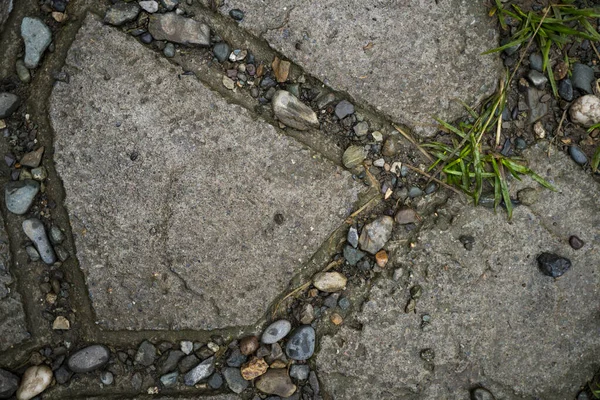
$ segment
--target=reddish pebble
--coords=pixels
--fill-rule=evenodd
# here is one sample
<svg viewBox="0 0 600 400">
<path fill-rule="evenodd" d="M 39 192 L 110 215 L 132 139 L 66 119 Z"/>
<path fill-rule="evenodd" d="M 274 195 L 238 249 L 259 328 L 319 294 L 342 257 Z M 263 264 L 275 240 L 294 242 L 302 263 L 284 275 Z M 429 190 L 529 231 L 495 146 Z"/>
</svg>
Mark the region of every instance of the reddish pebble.
<svg viewBox="0 0 600 400">
<path fill-rule="evenodd" d="M 377 252 L 375 256 L 377 264 L 379 267 L 384 268 L 388 262 L 388 255 L 386 251 L 384 250 L 379 250 L 381 251 Z"/>
<path fill-rule="evenodd" d="M 255 336 L 249 336 L 242 338 L 240 341 L 240 352 L 244 355 L 249 355 L 253 353 L 257 350 L 259 346 L 259 342 L 257 337 Z"/>
</svg>

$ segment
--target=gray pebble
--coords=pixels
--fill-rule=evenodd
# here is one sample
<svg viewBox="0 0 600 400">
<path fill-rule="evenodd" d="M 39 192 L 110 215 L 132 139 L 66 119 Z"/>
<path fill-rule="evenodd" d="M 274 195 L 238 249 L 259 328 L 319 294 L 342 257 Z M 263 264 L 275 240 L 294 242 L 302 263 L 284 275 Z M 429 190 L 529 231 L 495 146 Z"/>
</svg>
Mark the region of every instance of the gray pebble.
<svg viewBox="0 0 600 400">
<path fill-rule="evenodd" d="M 12 395 L 17 389 L 19 385 L 19 378 L 15 375 L 10 372 L 0 368 L 0 398 L 6 399 L 11 397 Z"/>
<path fill-rule="evenodd" d="M 164 50 L 163 48 L 163 53 L 167 58 L 171 58 L 175 56 L 175 47 L 173 43 L 167 43 L 165 46 Z"/>
<path fill-rule="evenodd" d="M 165 387 L 170 387 L 174 386 L 177 382 L 177 380 L 179 375 L 180 374 L 176 371 L 161 376 L 160 378 L 161 384 Z"/>
<path fill-rule="evenodd" d="M 222 372 L 225 379 L 229 387 L 233 392 L 238 394 L 244 391 L 249 385 L 249 381 L 244 380 L 239 369 L 237 368 L 224 368 Z"/>
<path fill-rule="evenodd" d="M 187 355 L 189 355 L 193 350 L 193 343 L 190 341 L 181 341 L 180 344 L 180 348 L 183 353 Z"/>
<path fill-rule="evenodd" d="M 144 366 L 149 366 L 153 364 L 155 360 L 157 355 L 157 351 L 155 346 L 151 343 L 147 341 L 143 341 L 139 347 L 135 356 L 135 362 Z"/>
<path fill-rule="evenodd" d="M 205 360 L 199 364 L 187 373 L 184 377 L 184 381 L 185 385 L 189 386 L 193 386 L 200 381 L 209 377 L 214 372 L 215 366 L 215 357 L 210 357 L 209 359 Z"/>
<path fill-rule="evenodd" d="M 139 6 L 145 11 L 149 13 L 154 13 L 158 11 L 158 6 L 159 8 L 158 2 L 153 0 L 145 0 L 143 1 L 139 1 Z"/>
<path fill-rule="evenodd" d="M 234 348 L 231 354 L 227 359 L 226 362 L 228 366 L 233 367 L 239 367 L 247 361 L 247 356 L 242 354 L 239 348 L 235 347 L 237 348 Z"/>
<path fill-rule="evenodd" d="M 354 129 L 355 135 L 360 137 L 365 136 L 368 132 L 369 127 L 368 123 L 363 121 L 354 126 L 353 131 Z"/>
<path fill-rule="evenodd" d="M 290 336 L 285 349 L 288 357 L 294 360 L 307 360 L 313 355 L 315 348 L 315 330 L 309 325 L 304 325 L 295 329 Z"/>
<path fill-rule="evenodd" d="M 300 380 L 307 380 L 310 372 L 310 369 L 308 365 L 300 365 L 296 364 L 291 366 L 290 373 L 290 377 Z"/>
<path fill-rule="evenodd" d="M 18 107 L 20 103 L 20 100 L 18 96 L 11 93 L 4 92 L 0 94 L 0 119 L 6 118 L 10 116 Z"/>
<path fill-rule="evenodd" d="M 349 115 L 353 114 L 355 110 L 353 105 L 347 101 L 346 100 L 342 100 L 342 101 L 338 103 L 335 109 L 335 113 L 336 115 L 340 120 L 344 118 Z"/>
<path fill-rule="evenodd" d="M 343 310 L 345 310 L 349 309 L 350 305 L 351 305 L 349 299 L 345 297 L 343 297 L 339 299 L 338 303 L 339 307 Z"/>
<path fill-rule="evenodd" d="M 572 82 L 574 87 L 583 91 L 589 94 L 592 93 L 592 83 L 594 80 L 594 70 L 588 66 L 580 63 L 577 63 L 573 65 Z"/>
<path fill-rule="evenodd" d="M 535 70 L 541 72 L 543 72 L 542 68 L 543 66 L 543 61 L 542 56 L 538 53 L 532 53 L 529 58 L 530 63 L 530 67 Z"/>
<path fill-rule="evenodd" d="M 63 384 L 67 383 L 73 374 L 73 372 L 72 372 L 64 366 L 59 367 L 54 373 L 55 378 L 58 384 Z"/>
<path fill-rule="evenodd" d="M 566 101 L 572 101 L 574 96 L 573 93 L 573 86 L 571 80 L 567 78 L 559 82 L 558 87 L 558 92 L 560 97 Z"/>
<path fill-rule="evenodd" d="M 347 240 L 350 245 L 355 248 L 359 245 L 358 244 L 359 237 L 357 228 L 353 226 L 352 225 L 349 229 L 347 236 Z"/>
<path fill-rule="evenodd" d="M 535 70 L 530 70 L 527 76 L 529 80 L 533 85 L 539 89 L 541 89 L 545 86 L 548 81 L 548 79 L 544 74 L 540 72 Z"/>
<path fill-rule="evenodd" d="M 40 184 L 34 180 L 27 179 L 20 181 L 13 181 L 6 184 L 5 189 L 5 200 L 7 208 L 10 212 L 19 215 L 25 214 L 29 209 L 35 197 L 40 189 Z"/>
<path fill-rule="evenodd" d="M 522 150 L 526 149 L 527 148 L 527 144 L 525 140 L 524 139 L 519 137 L 515 141 L 515 145 L 517 149 Z"/>
<path fill-rule="evenodd" d="M 419 197 L 423 195 L 423 191 L 419 188 L 414 186 L 410 188 L 408 192 L 408 196 L 411 198 L 414 198 Z"/>
<path fill-rule="evenodd" d="M 438 184 L 434 182 L 430 182 L 425 188 L 425 193 L 429 195 L 430 194 L 434 193 L 438 188 Z"/>
<path fill-rule="evenodd" d="M 69 357 L 67 365 L 73 372 L 82 373 L 93 371 L 105 365 L 109 360 L 110 354 L 108 349 L 102 345 L 92 345 L 78 351 Z"/>
<path fill-rule="evenodd" d="M 238 9 L 231 9 L 229 13 L 230 17 L 237 21 L 241 21 L 244 17 L 244 13 L 242 10 Z"/>
<path fill-rule="evenodd" d="M 137 3 L 131 2 L 127 3 L 121 2 L 122 3 L 117 3 L 111 6 L 105 15 L 104 22 L 111 25 L 118 26 L 122 25 L 127 22 L 132 21 L 137 18 L 139 13 L 140 9 Z"/>
<path fill-rule="evenodd" d="M 22 83 L 29 83 L 31 80 L 31 75 L 23 60 L 20 59 L 16 61 L 15 68 L 18 76 Z"/>
<path fill-rule="evenodd" d="M 587 157 L 586 156 L 577 145 L 571 145 L 569 148 L 569 153 L 571 157 L 577 164 L 581 165 L 585 165 L 588 161 Z"/>
<path fill-rule="evenodd" d="M 215 373 L 209 378 L 208 383 L 209 387 L 213 389 L 220 389 L 223 383 L 223 379 L 222 377 L 219 373 Z"/>
<path fill-rule="evenodd" d="M 30 260 L 35 262 L 36 260 L 37 262 L 40 258 L 40 256 L 36 249 L 32 246 L 27 246 L 26 249 L 26 251 Z"/>
<path fill-rule="evenodd" d="M 56 260 L 56 256 L 47 236 L 45 229 L 41 221 L 35 218 L 24 220 L 22 226 L 25 233 L 34 244 L 45 264 L 53 264 Z"/>
<path fill-rule="evenodd" d="M 110 385 L 113 383 L 114 379 L 114 377 L 112 373 L 108 371 L 103 371 L 100 376 L 100 378 L 101 382 L 105 385 Z"/>
<path fill-rule="evenodd" d="M 136 391 L 140 391 L 143 383 L 143 378 L 141 373 L 140 372 L 136 372 L 132 377 L 131 381 L 131 385 Z"/>
<path fill-rule="evenodd" d="M 231 52 L 231 50 L 228 44 L 224 42 L 222 42 L 214 45 L 213 49 L 213 53 L 215 57 L 219 62 L 223 62 L 227 60 Z"/>
<path fill-rule="evenodd" d="M 162 5 L 164 6 L 167 11 L 171 11 L 179 4 L 179 0 L 161 0 Z"/>
<path fill-rule="evenodd" d="M 38 65 L 43 54 L 50 44 L 52 39 L 51 31 L 46 24 L 37 18 L 24 17 L 22 21 L 21 26 L 21 35 L 24 41 L 25 47 L 25 52 L 24 63 L 27 68 L 36 68 Z"/>
<path fill-rule="evenodd" d="M 354 266 L 364 257 L 366 253 L 360 250 L 349 245 L 348 245 L 344 247 L 343 253 L 344 257 L 348 263 L 349 265 Z"/>
<path fill-rule="evenodd" d="M 475 388 L 471 393 L 471 400 L 495 400 L 495 398 L 492 394 L 492 393 L 487 390 L 483 388 Z"/>
<path fill-rule="evenodd" d="M 63 242 L 65 238 L 64 234 L 61 229 L 58 226 L 54 225 L 50 228 L 50 239 L 53 244 L 59 244 Z"/>
<path fill-rule="evenodd" d="M 277 342 L 287 336 L 291 329 L 291 322 L 282 319 L 274 322 L 268 326 L 265 330 L 262 335 L 261 340 L 263 344 L 272 344 Z"/>
<path fill-rule="evenodd" d="M 147 32 L 146 32 L 141 35 L 140 36 L 140 41 L 146 44 L 150 44 L 152 42 L 153 38 L 151 34 Z"/>
<path fill-rule="evenodd" d="M 542 272 L 546 275 L 556 278 L 561 276 L 570 269 L 571 265 L 571 261 L 568 259 L 557 255 L 552 253 L 545 252 L 537 256 L 538 266 Z"/>
</svg>

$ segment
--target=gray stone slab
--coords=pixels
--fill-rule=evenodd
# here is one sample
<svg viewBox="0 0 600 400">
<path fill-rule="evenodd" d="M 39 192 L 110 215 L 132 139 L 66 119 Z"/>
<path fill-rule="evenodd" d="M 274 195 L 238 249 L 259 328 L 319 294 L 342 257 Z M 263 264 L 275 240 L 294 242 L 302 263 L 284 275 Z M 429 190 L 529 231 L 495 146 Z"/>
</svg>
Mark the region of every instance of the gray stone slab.
<svg viewBox="0 0 600 400">
<path fill-rule="evenodd" d="M 538 148 L 528 154 L 535 169 L 552 180 L 560 192 L 544 191 L 536 204 L 516 208 L 512 223 L 507 223 L 505 214 L 482 208 L 464 207 L 453 200 L 437 212 L 441 215 L 454 215 L 454 220 L 448 231 L 435 225 L 421 232 L 417 246 L 405 256 L 400 249 L 403 244 L 392 246 L 392 268 L 402 267 L 405 275 L 397 282 L 383 278 L 374 287 L 358 318 L 363 330 L 344 327 L 335 336 L 323 338 L 317 361 L 318 370 L 326 388 L 335 399 L 466 399 L 470 388 L 482 385 L 492 391 L 497 399 L 541 399 L 554 400 L 574 398 L 581 385 L 590 379 L 597 370 L 600 348 L 598 309 L 600 305 L 600 207 L 599 186 L 564 154 L 554 154 L 548 159 L 544 148 Z M 570 259 L 574 266 L 557 280 L 540 273 L 535 258 L 544 251 L 554 252 Z M 418 282 L 423 288 L 423 297 L 417 301 L 416 314 L 404 314 L 404 308 L 409 298 L 409 288 Z M 420 351 L 433 348 L 435 369 L 431 372 L 420 357 Z M 569 246 L 568 238 L 576 234 L 587 244 L 578 252 Z M 474 250 L 468 252 L 458 240 L 463 235 L 475 236 Z M 430 331 L 421 331 L 420 325 L 423 314 L 431 315 Z M 527 179 L 514 189 L 538 186 Z M 411 269 L 413 278 L 407 278 Z"/>
<path fill-rule="evenodd" d="M 99 325 L 109 329 L 211 329 L 255 323 L 298 270 L 351 211 L 360 190 L 348 174 L 238 106 L 228 103 L 202 84 L 132 38 L 88 16 L 65 60 L 71 83 L 57 82 L 51 97 L 50 114 L 55 134 L 56 164 L 66 189 L 66 201 L 81 267 L 84 272 Z"/>
<path fill-rule="evenodd" d="M 394 121 L 412 126 L 419 134 L 431 134 L 435 132 L 433 115 L 452 120 L 464 114 L 464 108 L 452 99 L 458 98 L 470 104 L 493 90 L 501 73 L 497 55 L 481 56 L 482 52 L 498 46 L 498 42 L 494 19 L 487 16 L 488 9 L 484 2 L 468 0 L 407 0 L 393 1 L 371 0 L 322 1 L 296 0 L 274 0 L 267 3 L 263 0 L 226 0 L 220 9 L 225 15 L 233 8 L 239 8 L 246 13 L 240 25 L 268 41 L 270 45 L 301 66 L 310 73 L 337 90 L 345 91 L 359 101 L 368 103 L 391 117 Z"/>
<path fill-rule="evenodd" d="M 15 345 L 28 338 L 29 334 L 27 329 L 24 309 L 20 295 L 16 291 L 16 284 L 10 271 L 11 265 L 10 251 L 9 247 L 8 236 L 5 230 L 3 217 L 0 215 L 0 333 L 0 351 L 5 350 Z"/>
</svg>

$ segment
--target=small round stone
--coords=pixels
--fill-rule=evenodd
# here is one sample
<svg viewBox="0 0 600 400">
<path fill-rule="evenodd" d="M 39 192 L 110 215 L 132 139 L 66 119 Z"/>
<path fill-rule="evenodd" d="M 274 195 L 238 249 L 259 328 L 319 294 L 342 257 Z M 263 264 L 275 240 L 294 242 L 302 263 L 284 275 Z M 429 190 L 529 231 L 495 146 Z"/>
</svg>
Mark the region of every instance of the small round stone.
<svg viewBox="0 0 600 400">
<path fill-rule="evenodd" d="M 113 383 L 114 379 L 114 377 L 112 373 L 108 371 L 103 371 L 100 376 L 100 378 L 101 382 L 105 385 L 110 385 Z"/>
<path fill-rule="evenodd" d="M 304 325 L 295 329 L 293 333 L 291 334 L 286 346 L 286 353 L 289 358 L 296 360 L 307 360 L 313 355 L 315 348 L 315 341 L 316 337 L 314 328 L 309 325 Z"/>
<path fill-rule="evenodd" d="M 581 249 L 584 245 L 585 243 L 577 236 L 574 235 L 569 238 L 569 243 L 572 248 L 576 250 L 577 250 Z"/>
<path fill-rule="evenodd" d="M 571 265 L 571 261 L 568 259 L 557 255 L 553 253 L 545 252 L 537 257 L 538 265 L 541 271 L 546 275 L 556 278 L 561 276 L 570 269 Z"/>
<path fill-rule="evenodd" d="M 587 157 L 586 156 L 577 145 L 571 145 L 569 148 L 569 153 L 571 157 L 577 164 L 581 165 L 585 165 L 588 161 Z"/>
<path fill-rule="evenodd" d="M 250 355 L 255 352 L 258 348 L 259 346 L 259 342 L 257 337 L 255 336 L 249 336 L 242 338 L 240 341 L 240 350 L 241 354 L 246 355 Z"/>
<path fill-rule="evenodd" d="M 231 9 L 229 13 L 230 17 L 237 21 L 241 21 L 244 17 L 244 13 L 242 10 L 238 9 Z"/>
<path fill-rule="evenodd" d="M 290 332 L 291 328 L 291 323 L 286 320 L 278 320 L 269 325 L 265 330 L 261 338 L 262 343 L 267 344 L 272 344 L 277 342 L 285 337 Z"/>
<path fill-rule="evenodd" d="M 331 293 L 340 291 L 344 289 L 346 285 L 347 279 L 344 275 L 338 272 L 321 272 L 316 274 L 313 278 L 313 285 L 318 289 L 323 292 Z"/>
<path fill-rule="evenodd" d="M 166 44 L 164 50 L 163 48 L 163 53 L 167 58 L 171 58 L 175 56 L 175 48 L 174 44 L 169 42 L 169 43 Z"/>
<path fill-rule="evenodd" d="M 223 62 L 227 60 L 231 52 L 231 50 L 228 44 L 224 42 L 220 42 L 220 43 L 215 44 L 213 48 L 213 54 L 217 59 L 219 62 Z"/>
<path fill-rule="evenodd" d="M 108 362 L 110 355 L 109 351 L 104 345 L 92 345 L 78 351 L 71 356 L 68 361 L 68 366 L 73 372 L 82 373 L 93 371 L 103 366 Z"/>
<path fill-rule="evenodd" d="M 302 365 L 294 364 L 290 369 L 290 377 L 300 380 L 307 380 L 310 372 L 310 369 L 308 365 Z"/>
</svg>

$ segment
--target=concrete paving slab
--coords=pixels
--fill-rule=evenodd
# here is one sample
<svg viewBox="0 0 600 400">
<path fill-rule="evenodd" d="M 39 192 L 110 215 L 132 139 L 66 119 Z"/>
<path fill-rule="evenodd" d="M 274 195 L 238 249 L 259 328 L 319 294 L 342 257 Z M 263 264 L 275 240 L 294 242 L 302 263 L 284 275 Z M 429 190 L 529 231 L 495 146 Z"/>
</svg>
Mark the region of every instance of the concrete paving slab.
<svg viewBox="0 0 600 400">
<path fill-rule="evenodd" d="M 110 329 L 211 329 L 253 324 L 262 316 L 275 297 L 285 289 L 289 281 L 351 211 L 360 191 L 349 174 L 328 162 L 238 106 L 229 104 L 202 84 L 127 35 L 88 16 L 70 49 L 64 70 L 70 74 L 70 83 L 57 82 L 51 97 L 50 113 L 55 135 L 55 161 L 63 183 L 80 265 L 84 272 L 99 326 Z"/>
<path fill-rule="evenodd" d="M 396 263 L 391 268 L 402 268 L 404 273 L 399 280 L 381 279 L 374 287 L 358 318 L 362 330 L 345 327 L 333 336 L 324 338 L 317 361 L 318 370 L 326 388 L 335 399 L 462 399 L 469 398 L 469 390 L 480 385 L 489 388 L 498 399 L 543 399 L 554 400 L 574 398 L 582 383 L 588 381 L 597 370 L 600 353 L 600 230 L 600 198 L 597 194 L 600 187 L 568 157 L 560 153 L 547 158 L 545 148 L 539 147 L 526 154 L 533 168 L 549 178 L 559 192 L 542 191 L 537 202 L 529 207 L 516 207 L 512 223 L 507 222 L 505 213 L 482 208 L 464 207 L 454 199 L 438 211 L 439 215 L 454 216 L 449 228 L 433 225 L 422 230 L 416 247 L 403 256 L 400 244 L 391 250 Z M 543 252 L 552 252 L 571 259 L 573 267 L 557 280 L 539 272 L 536 257 Z M 423 289 L 423 297 L 417 301 L 416 313 L 405 314 L 404 308 L 409 298 L 409 288 L 418 283 Z M 569 246 L 570 235 L 578 235 L 586 244 L 577 251 Z M 474 248 L 469 252 L 459 239 L 464 235 L 474 236 Z M 435 356 L 431 364 L 425 362 L 420 352 L 432 348 Z M 527 179 L 514 190 L 526 187 L 538 188 L 537 184 Z M 421 329 L 424 314 L 432 316 L 429 328 Z"/>
<path fill-rule="evenodd" d="M 2 32 L 4 25 L 4 24 L 8 18 L 9 15 L 12 10 L 13 4 L 13 0 L 5 0 L 1 2 L 0 3 L 0 33 Z"/>
<path fill-rule="evenodd" d="M 292 0 L 224 0 L 220 11 L 225 14 L 236 7 L 246 13 L 239 25 L 268 41 L 270 45 L 310 73 L 335 89 L 346 92 L 360 102 L 367 102 L 396 121 L 413 127 L 417 133 L 428 135 L 435 132 L 434 115 L 451 121 L 465 114 L 464 108 L 454 99 L 461 99 L 469 104 L 492 92 L 502 72 L 497 55 L 481 56 L 482 52 L 498 46 L 497 32 L 494 19 L 487 16 L 487 9 L 484 2 L 468 0 L 409 0 L 393 1 L 371 0 L 326 1 Z"/>
</svg>

